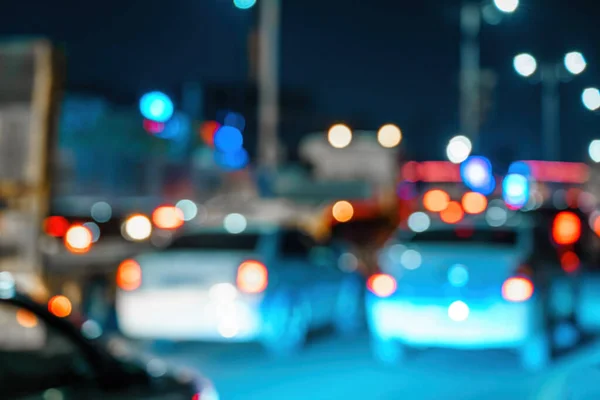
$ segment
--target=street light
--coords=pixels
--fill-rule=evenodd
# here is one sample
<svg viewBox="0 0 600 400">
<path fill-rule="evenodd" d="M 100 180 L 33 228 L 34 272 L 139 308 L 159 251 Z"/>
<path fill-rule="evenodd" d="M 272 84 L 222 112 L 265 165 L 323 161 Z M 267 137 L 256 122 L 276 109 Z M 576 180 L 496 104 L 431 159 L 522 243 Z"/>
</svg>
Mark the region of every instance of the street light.
<svg viewBox="0 0 600 400">
<path fill-rule="evenodd" d="M 588 110 L 592 111 L 596 111 L 600 109 L 600 90 L 597 88 L 586 88 L 582 93 L 582 101 L 584 105 Z"/>
<path fill-rule="evenodd" d="M 541 82 L 542 86 L 542 131 L 544 158 L 547 160 L 558 160 L 560 157 L 560 102 L 559 87 L 561 82 L 568 82 L 575 76 L 580 74 L 586 69 L 587 65 L 585 58 L 580 52 L 573 51 L 565 54 L 562 62 L 557 62 L 543 63 L 539 65 L 534 56 L 528 53 L 521 53 L 514 57 L 513 62 L 513 66 L 516 72 L 521 76 L 527 78 L 534 78 L 536 82 Z"/>
<path fill-rule="evenodd" d="M 401 129 L 397 126 L 393 124 L 386 124 L 379 129 L 377 133 L 377 138 L 380 145 L 385 148 L 392 148 L 397 147 L 400 143 L 402 139 L 402 134 Z"/>
<path fill-rule="evenodd" d="M 480 46 L 479 39 L 481 31 L 482 17 L 487 16 L 488 22 L 496 24 L 500 22 L 503 14 L 510 14 L 516 11 L 519 5 L 519 0 L 494 0 L 493 6 L 488 2 L 472 0 L 462 0 L 460 15 L 461 42 L 460 47 L 460 119 L 461 131 L 476 142 L 480 126 L 481 114 L 481 108 L 480 99 L 481 95 L 480 60 Z"/>
</svg>

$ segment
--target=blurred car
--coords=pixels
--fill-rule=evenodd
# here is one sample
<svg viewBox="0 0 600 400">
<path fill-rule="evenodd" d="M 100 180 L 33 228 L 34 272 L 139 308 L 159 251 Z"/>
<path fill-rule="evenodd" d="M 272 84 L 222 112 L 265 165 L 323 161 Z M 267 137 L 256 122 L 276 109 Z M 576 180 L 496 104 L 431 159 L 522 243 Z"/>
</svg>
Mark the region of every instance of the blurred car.
<svg viewBox="0 0 600 400">
<path fill-rule="evenodd" d="M 544 272 L 534 261 L 532 225 L 523 219 L 512 226 L 492 227 L 484 221 L 467 218 L 456 224 L 444 224 L 434 220 L 426 230 L 417 233 L 401 229 L 392 241 L 383 249 L 380 262 L 383 274 L 374 275 L 368 280 L 367 316 L 373 344 L 373 353 L 378 360 L 388 363 L 399 362 L 409 348 L 437 347 L 463 349 L 484 349 L 503 348 L 517 350 L 523 366 L 529 369 L 540 369 L 550 361 L 551 347 L 548 329 L 549 319 L 547 307 L 549 285 Z"/>
<path fill-rule="evenodd" d="M 0 385 L 2 398 L 21 399 L 147 399 L 218 400 L 218 394 L 210 381 L 187 370 L 171 370 L 160 360 L 153 358 L 144 364 L 128 350 L 125 343 L 115 340 L 108 342 L 106 348 L 102 343 L 100 326 L 91 320 L 75 324 L 52 314 L 44 307 L 16 291 L 14 280 L 10 274 L 2 272 L 0 278 Z"/>
<path fill-rule="evenodd" d="M 164 249 L 142 254 L 121 264 L 117 273 L 118 290 L 116 300 L 118 324 L 124 334 L 133 338 L 168 341 L 188 340 L 245 342 L 258 340 L 272 353 L 288 353 L 301 347 L 309 330 L 331 324 L 343 332 L 354 332 L 364 319 L 364 281 L 359 274 L 350 272 L 349 264 L 357 259 L 344 251 L 344 246 L 320 246 L 298 228 L 275 225 L 248 225 L 243 231 L 235 234 L 222 229 L 205 228 L 184 233 Z"/>
</svg>

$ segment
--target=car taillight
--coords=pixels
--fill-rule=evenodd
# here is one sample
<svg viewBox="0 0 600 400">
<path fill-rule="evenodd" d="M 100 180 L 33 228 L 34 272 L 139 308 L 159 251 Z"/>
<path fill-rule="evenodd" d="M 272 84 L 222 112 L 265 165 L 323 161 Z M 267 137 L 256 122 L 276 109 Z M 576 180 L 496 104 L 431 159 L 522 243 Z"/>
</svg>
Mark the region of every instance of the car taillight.
<svg viewBox="0 0 600 400">
<path fill-rule="evenodd" d="M 505 300 L 513 302 L 522 302 L 526 301 L 532 297 L 534 290 L 534 286 L 531 280 L 525 277 L 520 276 L 518 277 L 513 277 L 506 280 L 502 286 L 502 295 Z"/>
<path fill-rule="evenodd" d="M 373 293 L 379 297 L 388 297 L 392 295 L 396 290 L 397 286 L 397 282 L 392 276 L 385 274 L 377 274 L 370 277 L 367 282 L 367 288 Z"/>
<path fill-rule="evenodd" d="M 142 271 L 140 265 L 136 261 L 132 260 L 124 260 L 119 266 L 117 271 L 116 282 L 118 287 L 123 290 L 127 291 L 131 291 L 136 289 L 140 287 L 142 278 Z"/>
<path fill-rule="evenodd" d="M 258 261 L 250 260 L 244 262 L 238 267 L 237 278 L 236 282 L 239 289 L 244 292 L 249 293 L 259 293 L 265 290 L 268 284 L 268 272 L 266 266 Z"/>
</svg>

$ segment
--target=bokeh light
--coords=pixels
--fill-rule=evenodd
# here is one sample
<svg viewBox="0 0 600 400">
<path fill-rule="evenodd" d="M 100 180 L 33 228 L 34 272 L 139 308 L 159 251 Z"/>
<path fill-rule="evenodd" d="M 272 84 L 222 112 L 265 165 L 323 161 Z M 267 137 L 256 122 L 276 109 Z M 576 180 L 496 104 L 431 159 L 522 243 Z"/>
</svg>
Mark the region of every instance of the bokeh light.
<svg viewBox="0 0 600 400">
<path fill-rule="evenodd" d="M 139 105 L 141 114 L 148 120 L 155 121 L 160 123 L 165 122 L 170 119 L 174 111 L 174 106 L 169 96 L 161 92 L 155 91 L 143 95 Z"/>
<path fill-rule="evenodd" d="M 202 123 L 200 127 L 200 136 L 202 140 L 206 145 L 210 146 L 214 146 L 214 138 L 217 131 L 221 128 L 221 124 L 215 121 L 207 121 Z"/>
<path fill-rule="evenodd" d="M 44 230 L 49 236 L 58 237 L 63 237 L 69 229 L 70 225 L 67 219 L 61 216 L 49 216 L 44 221 Z"/>
<path fill-rule="evenodd" d="M 66 296 L 58 295 L 51 298 L 48 303 L 48 308 L 51 313 L 60 318 L 64 318 L 70 315 L 72 311 L 72 305 L 70 300 Z"/>
<path fill-rule="evenodd" d="M 249 159 L 249 155 L 245 149 L 242 148 L 235 151 L 223 152 L 218 151 L 214 153 L 215 163 L 219 166 L 224 169 L 231 170 L 236 170 L 244 168 L 248 165 Z"/>
<path fill-rule="evenodd" d="M 177 229 L 182 226 L 184 222 L 184 218 L 183 214 L 179 208 L 172 206 L 160 206 L 153 212 L 152 216 L 152 220 L 155 226 L 160 229 L 169 230 Z"/>
<path fill-rule="evenodd" d="M 577 215 L 569 211 L 564 211 L 557 214 L 553 222 L 552 229 L 552 236 L 556 244 L 561 245 L 569 245 L 578 241 L 581 235 L 581 222 Z"/>
<path fill-rule="evenodd" d="M 486 195 L 491 194 L 495 188 L 495 180 L 492 174 L 492 167 L 490 162 L 487 158 L 479 156 L 472 156 L 462 163 L 460 169 L 462 179 L 466 186 L 473 191 Z"/>
<path fill-rule="evenodd" d="M 519 0 L 494 0 L 494 4 L 498 10 L 499 10 L 505 13 L 512 13 L 516 11 L 519 6 Z"/>
<path fill-rule="evenodd" d="M 243 232 L 247 227 L 247 220 L 242 214 L 236 213 L 232 213 L 227 215 L 224 219 L 223 224 L 226 231 L 233 234 L 238 234 Z"/>
<path fill-rule="evenodd" d="M 108 222 L 112 216 L 112 207 L 106 202 L 97 202 L 92 205 L 91 210 L 91 215 L 93 219 L 97 222 L 102 223 Z"/>
<path fill-rule="evenodd" d="M 33 313 L 25 309 L 19 308 L 16 313 L 16 317 L 17 323 L 21 326 L 25 328 L 33 328 L 38 325 L 38 321 L 37 316 Z"/>
<path fill-rule="evenodd" d="M 176 203 L 176 207 L 182 212 L 184 221 L 191 221 L 197 216 L 198 212 L 198 206 L 192 201 L 187 199 L 183 199 Z"/>
<path fill-rule="evenodd" d="M 472 149 L 472 143 L 467 137 L 463 136 L 456 136 L 450 140 L 447 146 L 446 151 L 447 156 L 450 161 L 455 164 L 460 164 L 468 158 L 471 153 Z"/>
<path fill-rule="evenodd" d="M 144 215 L 140 214 L 136 214 L 129 217 L 126 221 L 124 225 L 124 236 L 128 239 L 136 241 L 142 241 L 147 239 L 151 236 L 152 230 L 152 224 L 149 218 Z"/>
<path fill-rule="evenodd" d="M 101 233 L 99 226 L 96 223 L 92 222 L 87 222 L 82 225 L 89 230 L 92 235 L 92 242 L 95 243 L 99 240 Z"/>
<path fill-rule="evenodd" d="M 242 149 L 243 143 L 243 136 L 240 130 L 234 127 L 228 126 L 221 126 L 216 132 L 214 136 L 214 145 L 216 149 L 224 153 L 229 153 L 238 151 Z"/>
<path fill-rule="evenodd" d="M 328 141 L 332 147 L 340 149 L 344 148 L 350 145 L 352 138 L 352 133 L 351 129 L 347 126 L 343 124 L 336 124 L 329 129 L 328 134 Z"/>
<path fill-rule="evenodd" d="M 469 214 L 479 214 L 484 212 L 486 208 L 488 203 L 487 198 L 483 195 L 479 193 L 473 192 L 469 192 L 464 195 L 463 196 L 461 201 L 464 211 Z"/>
<path fill-rule="evenodd" d="M 464 212 L 461 206 L 461 204 L 455 201 L 451 201 L 448 205 L 447 208 L 440 213 L 440 219 L 444 222 L 448 224 L 454 224 L 460 222 L 464 216 Z"/>
<path fill-rule="evenodd" d="M 595 111 L 600 109 L 600 90 L 596 88 L 587 88 L 583 90 L 581 98 L 582 98 L 582 102 L 587 109 L 591 111 Z"/>
<path fill-rule="evenodd" d="M 344 201 L 338 201 L 333 205 L 332 210 L 332 215 L 335 220 L 339 222 L 347 222 L 351 220 L 354 214 L 354 209 L 351 203 Z"/>
<path fill-rule="evenodd" d="M 64 240 L 65 245 L 70 252 L 74 253 L 86 253 L 91 248 L 93 241 L 93 236 L 89 229 L 81 225 L 75 225 L 68 229 L 65 235 Z"/>
<path fill-rule="evenodd" d="M 520 209 L 526 204 L 529 199 L 529 181 L 525 176 L 518 174 L 508 174 L 503 181 L 503 198 L 508 206 L 513 209 Z"/>
<path fill-rule="evenodd" d="M 565 55 L 564 60 L 564 66 L 571 74 L 576 75 L 580 74 L 587 68 L 587 63 L 584 56 L 580 52 L 574 51 L 576 52 L 570 52 Z"/>
<path fill-rule="evenodd" d="M 234 0 L 233 2 L 236 8 L 244 10 L 252 8 L 255 4 L 256 4 L 257 0 Z"/>
<path fill-rule="evenodd" d="M 392 148 L 396 147 L 401 143 L 402 137 L 402 133 L 399 127 L 393 124 L 386 124 L 379 129 L 377 134 L 377 138 L 380 145 L 385 148 Z"/>
<path fill-rule="evenodd" d="M 537 62 L 535 58 L 530 54 L 526 53 L 522 53 L 514 57 L 513 62 L 513 66 L 516 72 L 520 75 L 524 77 L 530 77 L 536 72 L 537 68 Z"/>
<path fill-rule="evenodd" d="M 423 197 L 423 204 L 426 210 L 433 212 L 440 212 L 446 209 L 450 201 L 450 197 L 448 193 L 442 190 L 437 189 L 433 189 L 425 193 Z"/>
<path fill-rule="evenodd" d="M 422 212 L 415 212 L 409 216 L 408 221 L 408 228 L 417 233 L 426 231 L 430 227 L 431 221 L 430 217 L 426 213 Z"/>
</svg>

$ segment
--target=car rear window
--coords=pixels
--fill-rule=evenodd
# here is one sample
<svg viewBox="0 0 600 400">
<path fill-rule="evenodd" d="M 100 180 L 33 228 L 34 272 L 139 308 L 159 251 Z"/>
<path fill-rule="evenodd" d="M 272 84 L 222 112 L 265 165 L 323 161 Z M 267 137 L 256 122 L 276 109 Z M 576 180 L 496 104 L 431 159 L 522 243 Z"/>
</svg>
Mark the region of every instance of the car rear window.
<svg viewBox="0 0 600 400">
<path fill-rule="evenodd" d="M 408 237 L 406 241 L 416 243 L 453 243 L 476 244 L 489 244 L 513 246 L 517 244 L 517 232 L 513 230 L 499 229 L 486 229 L 456 228 L 458 229 L 434 230 L 430 230 L 423 232 L 414 234 Z"/>
<path fill-rule="evenodd" d="M 260 236 L 257 234 L 239 234 L 217 233 L 205 233 L 201 234 L 191 234 L 178 237 L 168 246 L 166 250 L 202 249 L 213 250 L 232 250 L 251 251 L 256 249 Z"/>
</svg>

